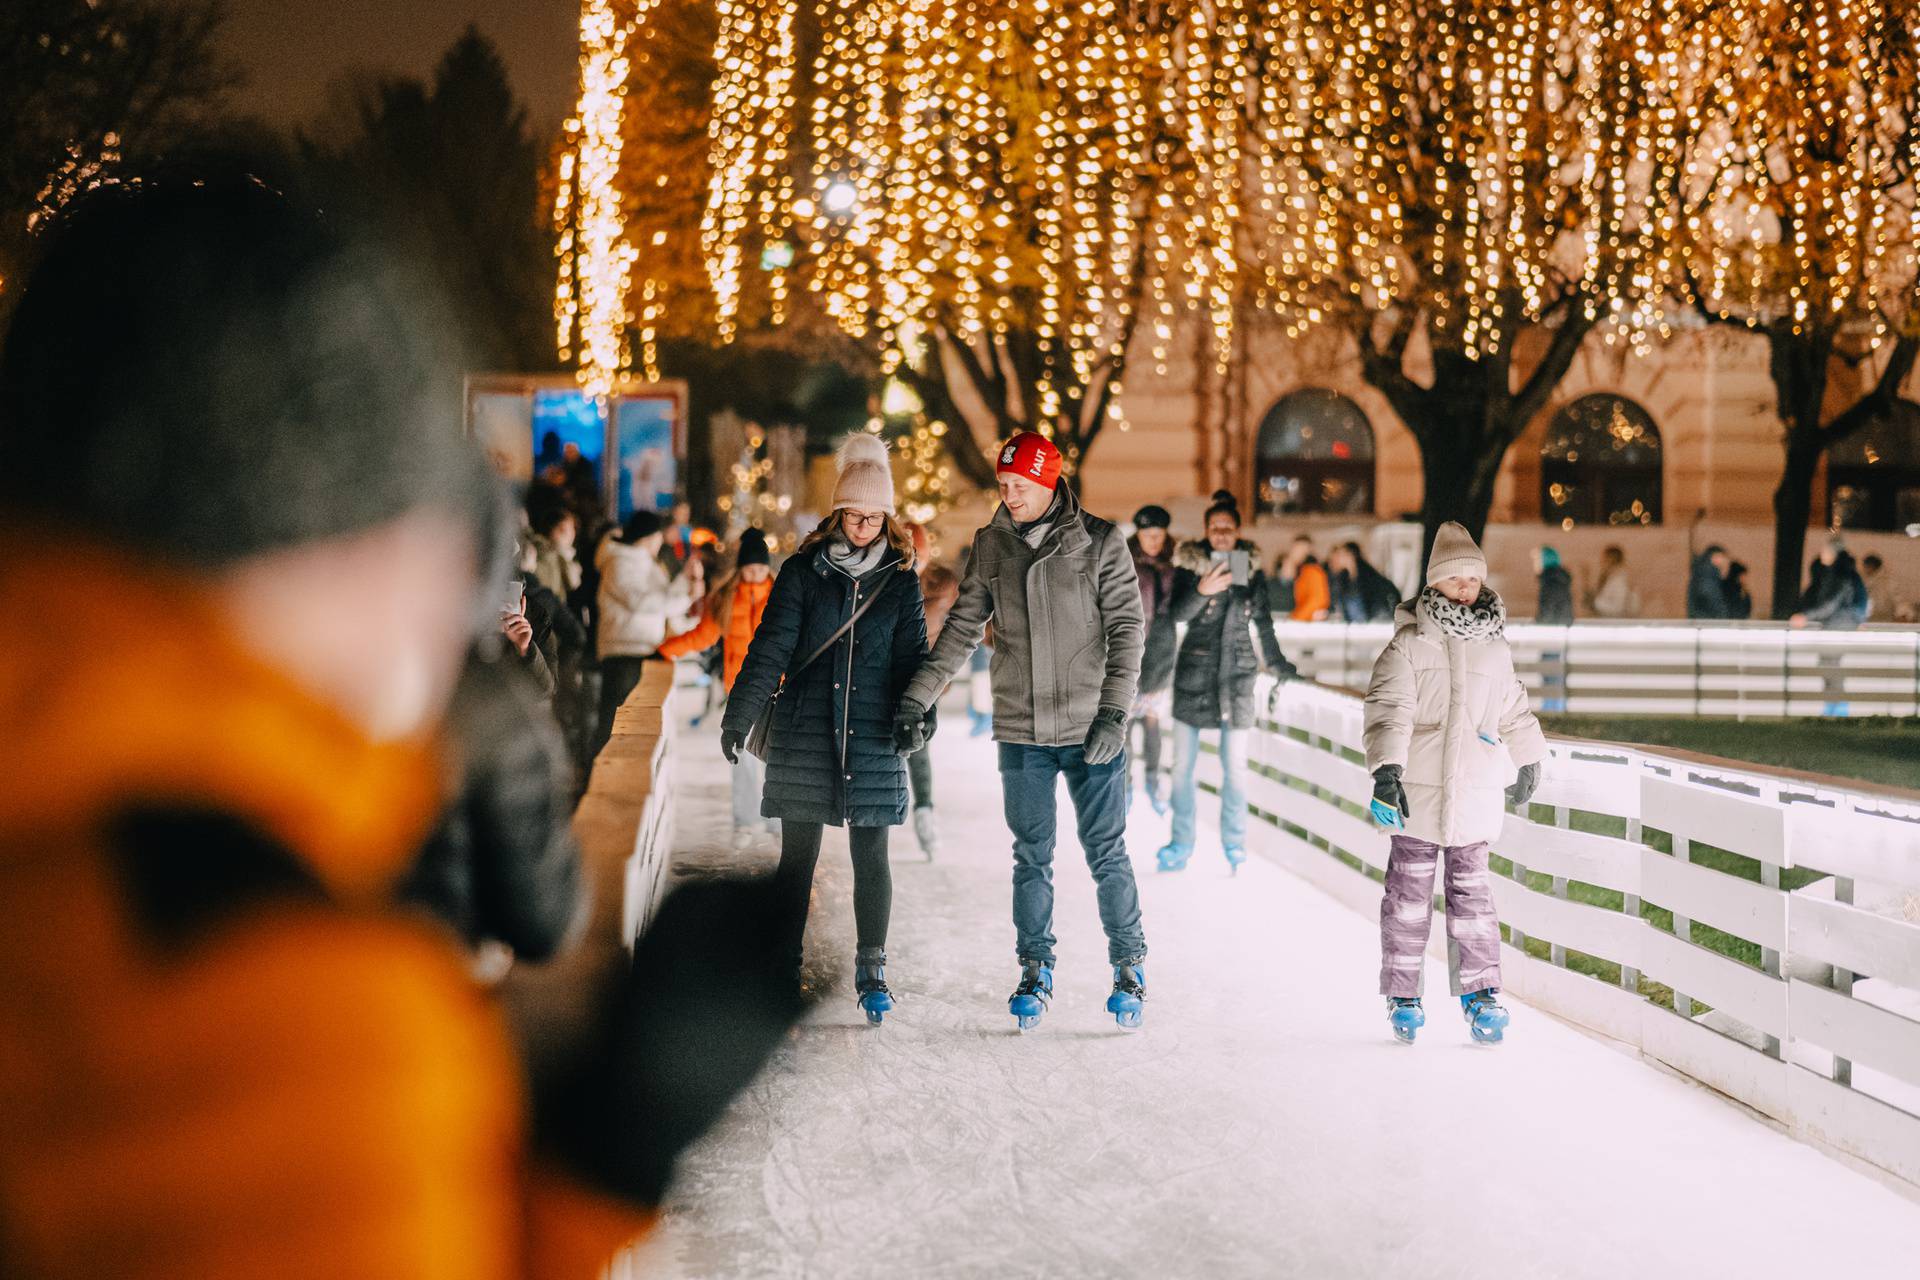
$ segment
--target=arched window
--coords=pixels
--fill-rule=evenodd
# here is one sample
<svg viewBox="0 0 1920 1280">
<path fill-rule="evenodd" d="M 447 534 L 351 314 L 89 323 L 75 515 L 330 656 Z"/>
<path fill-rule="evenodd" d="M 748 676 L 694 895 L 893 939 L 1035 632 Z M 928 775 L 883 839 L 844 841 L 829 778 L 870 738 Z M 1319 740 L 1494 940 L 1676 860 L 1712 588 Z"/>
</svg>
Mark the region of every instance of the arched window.
<svg viewBox="0 0 1920 1280">
<path fill-rule="evenodd" d="M 1256 511 L 1262 514 L 1308 512 L 1371 514 L 1374 509 L 1374 437 L 1367 418 L 1356 402 L 1330 390 L 1309 387 L 1284 396 L 1264 415 L 1257 438 Z"/>
<path fill-rule="evenodd" d="M 1540 497 L 1542 520 L 1568 528 L 1578 524 L 1635 525 L 1659 524 L 1662 519 L 1661 438 L 1653 419 L 1639 405 L 1618 396 L 1597 394 L 1582 397 L 1565 406 L 1552 420 L 1541 452 Z"/>
<path fill-rule="evenodd" d="M 1829 453 L 1827 469 L 1829 523 L 1834 527 L 1873 530 L 1900 530 L 1920 522 L 1920 405 L 1902 399 L 1895 402 L 1892 412 L 1833 446 Z"/>
</svg>

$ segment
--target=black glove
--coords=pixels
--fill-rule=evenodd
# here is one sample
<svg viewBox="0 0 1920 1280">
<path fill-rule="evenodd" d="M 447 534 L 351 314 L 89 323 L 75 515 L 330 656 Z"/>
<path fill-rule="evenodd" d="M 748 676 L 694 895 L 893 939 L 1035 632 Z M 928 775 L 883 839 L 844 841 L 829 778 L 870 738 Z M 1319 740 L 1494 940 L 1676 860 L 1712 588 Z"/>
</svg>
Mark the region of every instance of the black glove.
<svg viewBox="0 0 1920 1280">
<path fill-rule="evenodd" d="M 779 954 L 795 931 L 779 892 L 766 882 L 712 882 L 682 887 L 664 901 L 602 1013 L 597 1041 L 573 1071 L 557 1074 L 536 1097 L 536 1140 L 564 1167 L 614 1195 L 646 1207 L 661 1204 L 679 1154 L 705 1132 L 771 1056 L 806 1007 Z"/>
<path fill-rule="evenodd" d="M 1126 745 L 1127 712 L 1114 708 L 1102 708 L 1091 725 L 1084 742 L 1083 753 L 1085 763 L 1092 766 L 1106 765 L 1121 755 Z"/>
<path fill-rule="evenodd" d="M 929 708 L 917 702 L 903 698 L 898 704 L 894 718 L 893 743 L 896 752 L 904 756 L 913 754 L 925 747 L 927 741 Z"/>
<path fill-rule="evenodd" d="M 1411 816 L 1410 807 L 1402 781 L 1402 766 L 1389 764 L 1380 766 L 1373 772 L 1374 782 L 1373 801 L 1377 818 L 1380 808 L 1397 811 L 1400 817 L 1399 825 L 1403 825 Z"/>
<path fill-rule="evenodd" d="M 729 763 L 737 764 L 739 751 L 745 740 L 745 736 L 736 730 L 723 729 L 720 738 L 720 747 L 723 755 Z"/>
<path fill-rule="evenodd" d="M 1516 807 L 1527 804 L 1538 788 L 1541 775 L 1541 765 L 1536 762 L 1520 766 L 1516 780 L 1505 792 L 1509 804 Z"/>
</svg>

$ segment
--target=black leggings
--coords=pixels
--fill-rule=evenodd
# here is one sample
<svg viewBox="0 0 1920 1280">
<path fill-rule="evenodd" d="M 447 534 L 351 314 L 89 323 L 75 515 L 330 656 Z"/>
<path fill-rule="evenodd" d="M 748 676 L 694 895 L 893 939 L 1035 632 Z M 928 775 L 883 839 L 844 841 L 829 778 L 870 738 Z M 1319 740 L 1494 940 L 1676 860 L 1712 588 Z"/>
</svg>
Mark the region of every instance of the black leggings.
<svg viewBox="0 0 1920 1280">
<path fill-rule="evenodd" d="M 884 949 L 891 909 L 891 886 L 887 827 L 850 826 L 849 839 L 854 875 L 854 904 L 857 944 L 860 949 Z M 813 878 L 823 838 L 823 824 L 782 820 L 782 851 L 775 877 L 795 930 L 789 937 L 788 953 L 797 960 L 800 954 Z"/>
</svg>

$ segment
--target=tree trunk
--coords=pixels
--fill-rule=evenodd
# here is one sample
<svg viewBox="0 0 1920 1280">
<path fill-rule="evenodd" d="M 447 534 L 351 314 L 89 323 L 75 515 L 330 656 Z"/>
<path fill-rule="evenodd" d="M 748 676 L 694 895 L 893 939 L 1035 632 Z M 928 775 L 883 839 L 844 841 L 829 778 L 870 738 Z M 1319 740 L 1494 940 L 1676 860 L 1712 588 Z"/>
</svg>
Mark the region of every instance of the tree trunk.
<svg viewBox="0 0 1920 1280">
<path fill-rule="evenodd" d="M 1781 621 L 1796 612 L 1800 593 L 1801 569 L 1812 506 L 1812 487 L 1825 444 L 1816 428 L 1793 427 L 1789 429 L 1783 473 L 1773 499 L 1776 524 L 1772 587 L 1772 617 Z"/>
</svg>

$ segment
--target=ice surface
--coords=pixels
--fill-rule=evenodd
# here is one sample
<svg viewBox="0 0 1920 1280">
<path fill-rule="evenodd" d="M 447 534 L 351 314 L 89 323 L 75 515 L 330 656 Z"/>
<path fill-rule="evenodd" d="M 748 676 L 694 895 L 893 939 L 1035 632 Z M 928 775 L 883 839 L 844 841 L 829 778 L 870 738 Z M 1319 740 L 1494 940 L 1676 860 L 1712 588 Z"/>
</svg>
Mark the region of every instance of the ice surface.
<svg viewBox="0 0 1920 1280">
<path fill-rule="evenodd" d="M 1920 1200 L 1781 1134 L 1719 1097 L 1509 999 L 1514 1019 L 1504 1046 L 1473 1047 L 1439 970 L 1429 972 L 1429 1020 L 1412 1048 L 1393 1042 L 1379 996 L 1374 926 L 1256 856 L 1233 879 L 1209 830 L 1186 872 L 1157 875 L 1152 858 L 1168 827 L 1138 800 L 1130 832 L 1150 950 L 1145 1028 L 1121 1032 L 1103 1009 L 1111 974 L 1064 794 L 1056 926 L 1061 942 L 1054 1006 L 1039 1030 L 1018 1034 L 1004 1004 L 1017 978 L 1009 911 L 1009 856 L 992 745 L 965 737 L 959 720 L 935 740 L 943 846 L 938 862 L 924 863 L 907 828 L 894 830 L 895 897 L 888 977 L 900 1005 L 880 1029 L 866 1026 L 851 993 L 851 882 L 843 833 L 829 832 L 809 936 L 809 971 L 837 985 L 717 1133 L 689 1155 L 663 1225 L 632 1261 L 634 1276 L 951 1277 L 1721 1277 L 1914 1276 Z M 726 769 L 708 733 L 686 733 L 677 750 L 683 876 L 773 860 L 728 852 Z"/>
</svg>

